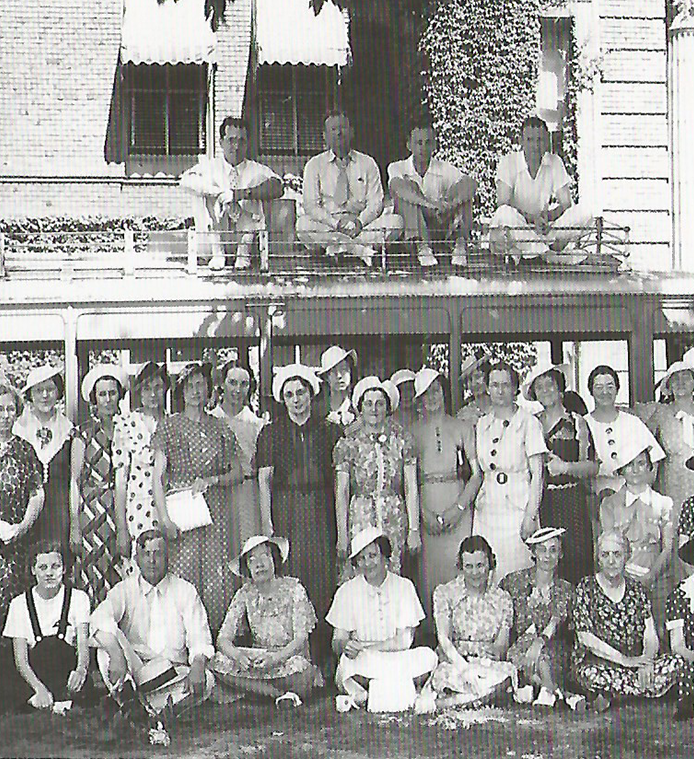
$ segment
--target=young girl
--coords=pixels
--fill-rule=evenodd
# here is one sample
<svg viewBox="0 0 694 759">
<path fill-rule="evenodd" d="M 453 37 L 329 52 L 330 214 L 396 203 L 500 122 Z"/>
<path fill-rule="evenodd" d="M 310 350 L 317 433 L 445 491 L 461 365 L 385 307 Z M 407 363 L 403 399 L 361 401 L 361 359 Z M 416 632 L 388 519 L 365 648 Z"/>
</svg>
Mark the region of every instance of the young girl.
<svg viewBox="0 0 694 759">
<path fill-rule="evenodd" d="M 36 581 L 33 587 L 13 599 L 10 605 L 3 635 L 13 640 L 15 666 L 20 676 L 15 691 L 15 706 L 19 707 L 28 701 L 31 706 L 41 709 L 53 708 L 56 703 L 71 700 L 82 690 L 86 680 L 89 661 L 88 636 L 88 623 L 90 611 L 89 599 L 85 592 L 73 588 L 64 582 L 65 566 L 63 551 L 59 542 L 42 541 L 32 547 L 29 553 L 29 569 Z"/>
</svg>

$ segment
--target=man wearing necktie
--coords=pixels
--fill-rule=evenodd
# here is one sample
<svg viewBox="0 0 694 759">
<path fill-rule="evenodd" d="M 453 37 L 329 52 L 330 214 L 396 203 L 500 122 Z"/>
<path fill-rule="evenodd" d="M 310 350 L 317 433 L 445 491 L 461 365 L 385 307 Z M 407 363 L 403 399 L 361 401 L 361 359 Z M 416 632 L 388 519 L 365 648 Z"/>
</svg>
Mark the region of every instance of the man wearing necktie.
<svg viewBox="0 0 694 759">
<path fill-rule="evenodd" d="M 383 211 L 384 194 L 379 169 L 373 158 L 352 149 L 353 131 L 349 118 L 344 112 L 336 111 L 328 114 L 324 123 L 324 137 L 327 150 L 308 160 L 304 170 L 303 195 L 304 215 L 297 220 L 297 238 L 309 248 L 324 247 L 329 259 L 334 260 L 346 253 L 359 257 L 367 266 L 371 266 L 376 246 L 399 236 L 403 226 L 402 218 L 396 214 Z"/>
<path fill-rule="evenodd" d="M 197 165 L 185 172 L 181 177 L 180 186 L 197 196 L 194 211 L 196 230 L 201 233 L 199 240 L 199 252 L 211 251 L 210 269 L 219 271 L 225 267 L 225 246 L 235 247 L 235 269 L 248 269 L 251 264 L 251 250 L 255 235 L 266 227 L 262 201 L 278 198 L 283 194 L 282 182 L 278 175 L 268 167 L 255 161 L 247 159 L 248 131 L 246 124 L 241 119 L 226 117 L 220 126 L 220 145 L 223 152 L 212 158 L 202 157 Z"/>
</svg>

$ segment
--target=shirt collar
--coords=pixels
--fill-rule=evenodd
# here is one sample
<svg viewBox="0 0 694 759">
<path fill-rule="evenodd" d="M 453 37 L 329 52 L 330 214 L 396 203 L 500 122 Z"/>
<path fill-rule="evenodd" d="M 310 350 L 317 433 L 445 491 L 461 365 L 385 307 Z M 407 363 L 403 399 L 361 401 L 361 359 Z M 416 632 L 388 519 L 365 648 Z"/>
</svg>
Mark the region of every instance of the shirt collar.
<svg viewBox="0 0 694 759">
<path fill-rule="evenodd" d="M 646 505 L 651 506 L 652 504 L 652 496 L 653 492 L 651 488 L 649 487 L 640 493 L 634 493 L 626 489 L 625 503 L 628 508 L 637 501 L 640 501 Z"/>
<path fill-rule="evenodd" d="M 328 152 L 328 158 L 330 162 L 337 163 L 339 160 L 337 156 L 331 148 Z M 354 150 L 351 149 L 344 160 L 347 164 L 353 161 L 355 157 Z"/>
<path fill-rule="evenodd" d="M 153 592 L 163 593 L 169 585 L 170 579 L 170 575 L 167 573 L 161 581 L 156 586 L 152 585 L 139 573 L 136 576 L 136 581 L 140 590 L 144 597 L 148 597 Z"/>
</svg>

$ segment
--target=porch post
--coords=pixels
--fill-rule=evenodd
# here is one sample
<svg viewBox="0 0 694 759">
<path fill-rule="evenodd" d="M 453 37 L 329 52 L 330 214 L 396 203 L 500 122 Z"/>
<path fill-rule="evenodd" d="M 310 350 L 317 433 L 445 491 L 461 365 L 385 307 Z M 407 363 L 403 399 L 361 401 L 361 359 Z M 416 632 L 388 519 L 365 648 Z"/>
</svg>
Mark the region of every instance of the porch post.
<svg viewBox="0 0 694 759">
<path fill-rule="evenodd" d="M 632 327 L 628 345 L 629 361 L 630 405 L 639 402 L 643 403 L 652 401 L 654 394 L 654 351 L 653 344 L 654 338 L 653 329 L 654 303 L 650 300 L 636 298 L 632 300 L 631 325 Z"/>
</svg>

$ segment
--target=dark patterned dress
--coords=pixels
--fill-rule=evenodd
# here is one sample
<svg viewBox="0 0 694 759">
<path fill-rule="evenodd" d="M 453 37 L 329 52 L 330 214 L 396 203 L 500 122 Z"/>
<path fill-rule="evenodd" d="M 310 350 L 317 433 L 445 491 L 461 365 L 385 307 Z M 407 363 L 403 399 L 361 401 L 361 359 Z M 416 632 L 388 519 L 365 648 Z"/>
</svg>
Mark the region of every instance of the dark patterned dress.
<svg viewBox="0 0 694 759">
<path fill-rule="evenodd" d="M 204 494 L 212 520 L 211 525 L 183 532 L 170 548 L 169 570 L 195 586 L 207 611 L 211 629 L 215 632 L 219 630 L 232 597 L 240 584 L 229 568 L 229 562 L 240 550 L 237 512 L 240 506 L 237 491 L 242 478 L 241 467 L 236 439 L 226 423 L 208 414 L 203 414 L 199 421 L 195 421 L 180 413 L 166 418 L 159 424 L 151 439 L 151 449 L 162 451 L 166 455 L 165 492 L 191 487 L 197 478 L 219 477 L 234 470 L 233 485 L 210 486 Z"/>
<path fill-rule="evenodd" d="M 336 524 L 332 459 L 333 448 L 341 434 L 339 426 L 325 420 L 314 411 L 307 422 L 300 426 L 291 421 L 286 413 L 276 421 L 262 429 L 258 438 L 257 461 L 258 469 L 273 467 L 271 499 L 273 528 L 276 535 L 289 538 L 290 550 L 285 572 L 299 579 L 315 608 L 319 622 L 312 636 L 313 660 L 322 665 L 329 655 L 331 630 L 324 620 L 336 588 Z"/>
<path fill-rule="evenodd" d="M 680 548 L 692 539 L 694 539 L 694 496 L 691 496 L 683 501 L 679 517 L 677 528 L 677 536 L 675 540 L 675 545 L 676 549 Z"/>
<path fill-rule="evenodd" d="M 78 476 L 78 484 L 80 496 L 80 523 L 82 539 L 82 549 L 76 565 L 76 576 L 90 597 L 93 606 L 103 601 L 109 589 L 122 579 L 118 566 L 114 495 L 114 470 L 112 458 L 112 441 L 107 435 L 100 421 L 94 420 L 79 427 L 76 432 L 76 437 L 81 440 L 85 448 L 82 468 Z"/>
<path fill-rule="evenodd" d="M 567 529 L 561 545 L 563 556 L 559 566 L 559 577 L 575 585 L 583 578 L 592 575 L 594 570 L 593 551 L 593 532 L 588 500 L 588 493 L 582 481 L 569 475 L 550 476 L 545 469 L 545 483 L 540 508 L 540 523 L 542 527 L 559 527 Z M 591 442 L 579 440 L 579 431 L 582 427 L 586 435 L 590 435 L 586 425 L 579 426 L 577 414 L 567 411 L 545 435 L 545 441 L 549 450 L 565 462 L 578 462 L 581 443 L 588 443 L 589 458 L 594 459 L 595 453 Z"/>
<path fill-rule="evenodd" d="M 544 645 L 541 655 L 550 665 L 554 681 L 561 687 L 565 687 L 565 676 L 568 669 L 570 651 L 568 625 L 574 590 L 572 585 L 565 580 L 557 578 L 552 585 L 541 592 L 535 587 L 535 568 L 528 568 L 508 575 L 501 581 L 500 587 L 507 591 L 512 598 L 514 613 L 514 622 L 512 630 L 512 644 L 506 657 L 521 670 L 525 656 L 538 635 L 542 633 L 553 617 L 558 620 L 557 631 L 550 641 Z"/>
<path fill-rule="evenodd" d="M 625 656 L 632 657 L 642 656 L 646 621 L 653 616 L 651 605 L 645 590 L 639 582 L 629 577 L 625 577 L 625 590 L 622 599 L 616 602 L 611 600 L 603 591 L 594 576 L 583 579 L 576 589 L 573 612 L 573 626 L 576 633 L 590 632 Z M 611 696 L 641 696 L 659 699 L 676 683 L 681 661 L 679 657 L 668 654 L 658 656 L 654 663 L 655 673 L 652 685 L 645 690 L 639 687 L 636 669 L 625 667 L 594 655 L 577 638 L 572 655 L 572 675 L 577 684 L 586 691 Z"/>
<path fill-rule="evenodd" d="M 672 631 L 678 628 L 682 629 L 685 645 L 690 651 L 694 651 L 694 575 L 678 585 L 668 597 L 666 605 L 666 627 L 672 636 Z M 687 699 L 690 703 L 694 702 L 694 663 L 687 662 L 682 659 L 678 683 L 678 698 Z"/>
<path fill-rule="evenodd" d="M 43 469 L 31 444 L 13 435 L 0 455 L 0 519 L 13 524 L 21 522 L 26 512 L 29 500 L 43 486 Z M 12 598 L 24 589 L 24 561 L 28 547 L 29 536 L 24 536 L 7 544 L 0 540 L 0 626 L 3 625 Z"/>
</svg>

